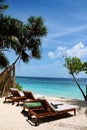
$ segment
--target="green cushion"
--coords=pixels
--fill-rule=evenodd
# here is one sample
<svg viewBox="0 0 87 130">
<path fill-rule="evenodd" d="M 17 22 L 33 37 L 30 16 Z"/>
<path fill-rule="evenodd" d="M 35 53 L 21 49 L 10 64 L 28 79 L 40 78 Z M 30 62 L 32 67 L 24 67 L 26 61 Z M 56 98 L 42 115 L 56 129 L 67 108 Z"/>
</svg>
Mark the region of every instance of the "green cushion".
<svg viewBox="0 0 87 130">
<path fill-rule="evenodd" d="M 31 102 L 27 103 L 24 103 L 24 106 L 31 107 L 40 107 L 41 105 L 41 103 L 39 102 Z"/>
</svg>

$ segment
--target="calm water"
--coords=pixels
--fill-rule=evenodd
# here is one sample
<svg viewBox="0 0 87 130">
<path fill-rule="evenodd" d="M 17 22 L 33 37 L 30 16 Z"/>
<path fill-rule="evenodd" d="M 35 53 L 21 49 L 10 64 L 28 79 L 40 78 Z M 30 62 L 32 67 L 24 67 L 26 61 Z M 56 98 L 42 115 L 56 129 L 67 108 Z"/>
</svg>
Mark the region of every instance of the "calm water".
<svg viewBox="0 0 87 130">
<path fill-rule="evenodd" d="M 29 90 L 33 92 L 35 94 L 40 94 L 49 96 L 58 97 L 66 97 L 76 99 L 82 99 L 83 101 L 83 97 L 80 91 L 77 86 L 73 80 L 74 79 L 62 78 L 42 78 L 26 77 L 16 77 L 16 81 L 21 85 L 22 85 L 23 90 Z M 86 89 L 87 79 L 83 78 L 85 79 L 78 79 L 79 82 L 81 86 L 85 93 L 86 91 Z"/>
</svg>

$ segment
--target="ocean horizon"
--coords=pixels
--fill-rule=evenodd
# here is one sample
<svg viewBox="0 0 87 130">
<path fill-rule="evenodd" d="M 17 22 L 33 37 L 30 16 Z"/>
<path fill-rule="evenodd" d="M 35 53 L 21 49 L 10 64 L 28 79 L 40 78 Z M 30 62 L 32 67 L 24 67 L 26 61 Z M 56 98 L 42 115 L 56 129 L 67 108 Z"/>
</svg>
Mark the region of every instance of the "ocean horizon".
<svg viewBox="0 0 87 130">
<path fill-rule="evenodd" d="M 71 78 L 58 78 L 42 77 L 26 77 L 16 76 L 16 82 L 20 84 L 21 85 L 23 90 L 26 90 L 31 91 L 35 94 L 40 94 L 45 96 L 46 94 L 46 96 L 55 97 L 63 97 L 67 98 L 76 99 L 84 100 L 84 99 L 81 92 L 80 91 L 74 80 Z M 79 78 L 77 79 L 81 86 L 81 87 L 86 94 L 86 90 L 87 78 Z"/>
</svg>

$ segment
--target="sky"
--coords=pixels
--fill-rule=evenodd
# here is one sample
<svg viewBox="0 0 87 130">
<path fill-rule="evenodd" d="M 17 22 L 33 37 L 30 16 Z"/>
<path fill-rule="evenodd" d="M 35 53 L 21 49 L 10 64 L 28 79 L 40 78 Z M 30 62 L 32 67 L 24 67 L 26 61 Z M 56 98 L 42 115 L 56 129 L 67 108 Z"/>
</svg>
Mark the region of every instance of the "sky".
<svg viewBox="0 0 87 130">
<path fill-rule="evenodd" d="M 47 28 L 47 32 L 48 32 L 47 36 L 42 39 L 42 45 L 41 49 L 42 57 L 40 60 L 31 59 L 29 63 L 25 64 L 21 61 L 19 61 L 16 65 L 16 75 L 19 76 L 39 77 L 44 77 L 71 78 L 71 76 L 68 72 L 64 66 L 65 61 L 64 56 L 68 56 L 72 57 L 76 56 L 82 60 L 83 62 L 87 60 L 87 0 L 13 0 L 7 0 L 6 2 L 9 6 L 9 10 L 8 8 L 6 12 L 5 10 L 5 14 L 9 15 L 23 21 L 25 24 L 28 18 L 32 16 L 42 16 L 45 24 Z M 11 63 L 16 57 L 14 52 L 10 52 L 10 54 L 7 54 L 9 58 Z M 83 73 L 79 73 L 78 77 L 86 78 L 87 76 L 87 75 Z"/>
</svg>

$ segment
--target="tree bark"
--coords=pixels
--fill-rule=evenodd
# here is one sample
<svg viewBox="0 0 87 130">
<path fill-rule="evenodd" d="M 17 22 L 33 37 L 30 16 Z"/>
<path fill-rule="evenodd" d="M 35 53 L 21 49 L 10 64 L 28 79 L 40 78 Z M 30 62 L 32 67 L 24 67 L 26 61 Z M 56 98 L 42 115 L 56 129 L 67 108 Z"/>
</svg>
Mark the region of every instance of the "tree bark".
<svg viewBox="0 0 87 130">
<path fill-rule="evenodd" d="M 73 78 L 77 85 L 83 96 L 85 101 L 87 101 L 87 97 L 84 92 L 80 86 L 80 85 L 76 79 L 74 75 L 75 74 L 72 74 Z"/>
</svg>

